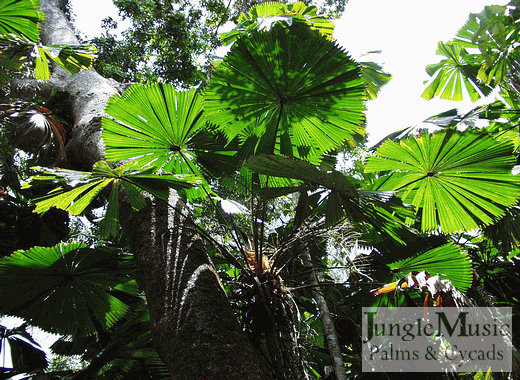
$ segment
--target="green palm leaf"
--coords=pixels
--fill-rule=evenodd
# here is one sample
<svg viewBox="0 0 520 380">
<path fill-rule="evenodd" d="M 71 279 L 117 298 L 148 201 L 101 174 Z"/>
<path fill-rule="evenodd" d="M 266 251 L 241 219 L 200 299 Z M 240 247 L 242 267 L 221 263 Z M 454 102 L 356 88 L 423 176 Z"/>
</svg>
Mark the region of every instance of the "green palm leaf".
<svg viewBox="0 0 520 380">
<path fill-rule="evenodd" d="M 74 215 L 80 215 L 107 186 L 113 186 L 109 200 L 107 212 L 102 225 L 102 236 L 106 238 L 117 235 L 119 230 L 119 191 L 121 184 L 134 210 L 140 210 L 146 205 L 141 192 L 145 190 L 161 199 L 168 200 L 169 188 L 182 189 L 187 189 L 200 183 L 199 178 L 192 175 L 157 174 L 153 172 L 153 168 L 139 169 L 140 165 L 132 161 L 126 163 L 117 168 L 113 169 L 104 161 L 95 164 L 92 173 L 75 171 L 63 169 L 54 169 L 37 167 L 32 168 L 44 174 L 34 176 L 29 183 L 24 185 L 24 189 L 31 186 L 33 182 L 51 182 L 71 186 L 72 190 L 66 186 L 59 187 L 42 197 L 32 200 L 31 203 L 36 204 L 35 212 L 42 213 L 53 207 L 65 210 Z"/>
<path fill-rule="evenodd" d="M 0 0 L 0 35 L 7 34 L 13 34 L 17 37 L 22 38 L 27 38 L 33 42 L 37 42 L 39 40 L 40 30 L 40 25 L 39 23 L 43 21 L 45 17 L 43 13 L 36 10 L 40 7 L 39 0 Z"/>
<path fill-rule="evenodd" d="M 150 319 L 147 306 L 143 303 L 138 309 L 133 309 L 127 317 L 111 330 L 110 334 L 100 339 L 94 337 L 76 336 L 65 336 L 56 341 L 51 347 L 53 353 L 66 356 L 81 355 L 85 358 L 93 358 L 90 362 L 88 367 L 82 370 L 78 376 L 84 379 L 99 378 L 122 379 L 122 378 L 171 379 L 164 364 L 153 347 L 150 329 Z M 147 374 L 140 377 L 139 372 Z"/>
<path fill-rule="evenodd" d="M 196 89 L 178 93 L 171 85 L 155 84 L 147 87 L 139 85 L 132 86 L 121 96 L 113 96 L 107 104 L 106 111 L 114 120 L 104 117 L 102 136 L 106 146 L 106 158 L 113 162 L 131 159 L 141 166 L 152 164 L 163 172 L 179 174 L 189 174 L 204 178 L 204 173 L 215 177 L 227 168 L 233 168 L 235 163 L 233 147 L 224 148 L 225 139 L 210 128 L 203 116 L 203 100 Z M 189 199 L 206 196 L 211 193 L 208 183 L 204 179 L 198 189 L 189 189 L 187 193 Z"/>
<path fill-rule="evenodd" d="M 423 130 L 420 136 L 403 140 L 399 143 L 388 140 L 379 147 L 374 156 L 369 158 L 365 167 L 366 172 L 389 171 L 393 173 L 380 179 L 379 190 L 400 190 L 403 201 L 414 206 L 422 211 L 421 227 L 423 231 L 432 231 L 440 226 L 443 232 L 448 233 L 478 228 L 482 225 L 489 225 L 505 214 L 507 208 L 517 203 L 519 196 L 519 179 L 510 173 L 516 161 L 513 155 L 514 145 L 510 140 L 496 140 L 481 131 L 468 130 L 464 133 L 453 130 L 444 130 L 431 135 Z"/>
<path fill-rule="evenodd" d="M 440 275 L 445 278 L 450 280 L 456 288 L 465 293 L 471 285 L 473 279 L 472 266 L 468 254 L 461 251 L 460 247 L 450 243 L 435 248 L 421 254 L 405 259 L 394 262 L 387 265 L 393 275 L 392 282 L 406 276 L 413 271 L 426 271 L 432 275 Z"/>
<path fill-rule="evenodd" d="M 381 89 L 392 79 L 392 75 L 382 70 L 382 68 L 378 63 L 372 62 L 366 61 L 368 62 L 360 62 L 361 67 L 362 71 L 362 75 L 365 81 L 367 89 L 367 99 L 372 100 L 376 99 Z"/>
<path fill-rule="evenodd" d="M 0 312 L 22 318 L 30 323 L 52 333 L 89 335 L 97 331 L 111 327 L 127 312 L 128 306 L 110 294 L 111 290 L 119 284 L 128 282 L 127 274 L 131 264 L 128 257 L 120 256 L 117 251 L 100 248 L 92 250 L 82 243 L 62 244 L 50 248 L 34 247 L 26 251 L 18 251 L 10 256 L 0 260 L 0 296 L 3 301 L 0 307 Z"/>
<path fill-rule="evenodd" d="M 370 191 L 360 190 L 354 181 L 340 172 L 333 170 L 325 171 L 305 161 L 274 155 L 259 155 L 251 157 L 245 165 L 252 171 L 264 175 L 295 179 L 324 187 L 331 190 L 327 197 L 324 209 L 326 218 L 326 224 L 331 227 L 346 217 L 353 223 L 365 223 L 401 242 L 400 235 L 405 232 L 403 226 L 396 217 L 404 212 L 411 217 L 410 212 L 389 201 L 394 193 L 385 191 Z M 283 195 L 306 189 L 302 186 L 295 186 L 286 185 L 280 188 L 264 189 L 259 190 L 259 195 L 270 197 L 277 194 Z"/>
<path fill-rule="evenodd" d="M 75 73 L 82 69 L 87 69 L 91 67 L 96 51 L 95 47 L 87 45 L 75 46 L 44 46 L 38 43 L 40 34 L 40 24 L 45 18 L 45 14 L 37 10 L 40 6 L 39 0 L 0 0 L 0 83 L 8 82 L 10 78 L 5 69 L 12 70 L 20 70 L 30 55 L 35 56 L 35 79 L 49 80 L 50 76 L 48 61 L 50 59 L 70 73 Z"/>
<path fill-rule="evenodd" d="M 20 71 L 30 55 L 31 46 L 26 44 L 26 40 L 22 41 L 14 36 L 10 35 L 4 35 L 0 40 L 0 44 L 4 46 L 0 50 L 0 85 L 11 80 L 11 79 L 6 70 Z"/>
<path fill-rule="evenodd" d="M 488 237 L 493 242 L 496 247 L 500 247 L 505 252 L 511 252 L 520 248 L 520 231 L 518 223 L 520 216 L 520 205 L 516 205 L 509 209 L 505 216 L 496 223 L 487 227 L 484 231 L 484 235 Z"/>
<path fill-rule="evenodd" d="M 465 89 L 473 102 L 481 98 L 481 93 L 487 95 L 491 92 L 492 88 L 485 84 L 479 83 L 476 79 L 478 75 L 478 66 L 471 62 L 472 55 L 459 45 L 454 43 L 445 43 L 439 42 L 437 54 L 447 58 L 436 64 L 428 65 L 426 71 L 433 78 L 428 86 L 423 92 L 422 97 L 428 100 L 438 96 L 442 99 L 457 101 L 462 101 L 464 97 L 463 89 Z"/>
<path fill-rule="evenodd" d="M 36 9 L 39 8 L 39 2 L 35 0 L 0 0 L 0 85 L 7 82 L 12 79 L 5 70 L 20 70 L 30 54 L 30 48 L 39 40 L 40 30 L 40 24 L 44 19 L 44 14 Z"/>
<path fill-rule="evenodd" d="M 276 24 L 269 32 L 254 32 L 239 39 L 214 73 L 206 93 L 205 109 L 209 112 L 212 121 L 219 125 L 229 140 L 239 137 L 252 153 L 272 154 L 275 150 L 286 156 L 307 157 L 316 157 L 342 145 L 348 140 L 364 134 L 365 87 L 358 64 L 349 58 L 341 48 L 318 32 L 296 21 L 289 29 Z"/>
<path fill-rule="evenodd" d="M 295 21 L 303 22 L 313 28 L 318 30 L 323 34 L 331 38 L 334 28 L 334 23 L 325 17 L 317 15 L 317 8 L 314 6 L 306 6 L 303 2 L 299 2 L 292 4 L 285 4 L 277 2 L 265 2 L 251 7 L 248 14 L 242 13 L 238 18 L 236 27 L 232 31 L 220 34 L 221 42 L 225 45 L 229 45 L 242 35 L 250 33 L 257 30 L 267 30 L 276 22 L 281 22 L 290 26 Z"/>
<path fill-rule="evenodd" d="M 479 49 L 481 53 L 475 55 L 477 62 L 481 65 L 478 74 L 478 78 L 487 84 L 492 86 L 505 84 L 504 81 L 511 73 L 515 73 L 517 70 L 518 53 L 515 48 L 520 35 L 520 31 L 517 25 L 518 19 L 518 15 L 509 14 L 508 6 L 486 6 L 483 12 L 476 14 L 471 14 L 467 22 L 459 31 L 453 42 L 465 48 Z"/>
<path fill-rule="evenodd" d="M 357 193 L 356 187 L 350 182 L 349 178 L 345 176 L 341 173 L 334 170 L 330 171 L 324 171 L 308 162 L 302 160 L 289 158 L 275 155 L 257 155 L 249 158 L 246 164 L 247 167 L 254 172 L 261 174 L 272 176 L 297 179 L 316 184 L 332 189 L 338 190 L 342 190 L 351 195 Z"/>
<path fill-rule="evenodd" d="M 10 78 L 5 69 L 19 71 L 32 55 L 34 56 L 35 64 L 35 78 L 42 80 L 50 80 L 49 59 L 71 74 L 77 73 L 82 69 L 89 69 L 92 65 L 96 51 L 95 46 L 87 45 L 66 46 L 52 45 L 46 46 L 36 43 L 11 35 L 2 35 L 0 39 L 0 83 L 7 82 Z"/>
<path fill-rule="evenodd" d="M 35 59 L 36 63 L 35 70 L 35 78 L 42 80 L 50 80 L 50 73 L 48 65 L 48 61 L 51 60 L 68 72 L 72 74 L 79 72 L 82 69 L 88 69 L 93 65 L 94 55 L 97 51 L 96 47 L 89 45 L 83 45 L 71 47 L 67 46 L 50 45 L 46 46 L 39 45 L 34 47 Z"/>
</svg>

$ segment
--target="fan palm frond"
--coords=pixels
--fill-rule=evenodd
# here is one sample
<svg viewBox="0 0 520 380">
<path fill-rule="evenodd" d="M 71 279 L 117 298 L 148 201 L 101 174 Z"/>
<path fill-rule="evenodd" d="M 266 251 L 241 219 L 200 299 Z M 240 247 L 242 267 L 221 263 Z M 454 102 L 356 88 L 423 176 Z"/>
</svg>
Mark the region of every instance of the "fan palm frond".
<svg viewBox="0 0 520 380">
<path fill-rule="evenodd" d="M 111 97 L 105 111 L 116 120 L 104 118 L 102 136 L 106 146 L 106 156 L 109 161 L 116 161 L 132 159 L 140 166 L 152 165 L 164 172 L 178 174 L 188 174 L 195 175 L 202 179 L 201 186 L 186 190 L 189 199 L 205 197 L 212 192 L 206 178 L 216 177 L 234 168 L 236 164 L 233 147 L 227 145 L 223 135 L 215 131 L 206 121 L 203 114 L 203 99 L 196 89 L 178 93 L 172 85 L 156 84 L 147 87 L 139 85 L 132 86 L 121 96 Z"/>
<path fill-rule="evenodd" d="M 270 31 L 254 32 L 237 40 L 224 60 L 217 68 L 207 89 L 205 107 L 212 121 L 218 124 L 229 140 L 239 138 L 243 149 L 247 149 L 249 154 L 271 154 L 277 151 L 283 155 L 306 158 L 319 157 L 335 148 L 339 147 L 364 135 L 364 117 L 366 90 L 359 65 L 348 56 L 341 48 L 321 34 L 300 23 L 294 23 L 289 29 L 275 24 Z"/>
<path fill-rule="evenodd" d="M 20 104 L 6 104 L 0 105 L 0 110 L 2 110 L 5 118 L 12 127 L 13 142 L 15 146 L 29 153 L 33 154 L 40 159 L 48 158 L 53 159 L 65 159 L 65 150 L 66 132 L 61 123 L 51 116 L 51 111 L 47 108 L 39 105 L 18 103 Z"/>
<path fill-rule="evenodd" d="M 463 230 L 469 231 L 484 225 L 489 225 L 505 214 L 507 208 L 516 204 L 520 195 L 520 179 L 511 172 L 516 162 L 513 142 L 507 139 L 497 140 L 482 131 L 468 129 L 464 133 L 453 130 L 442 130 L 431 135 L 423 130 L 420 136 L 403 140 L 398 143 L 390 140 L 385 141 L 367 162 L 365 168 L 365 172 L 392 172 L 379 180 L 378 190 L 400 191 L 400 195 L 404 202 L 412 205 L 422 212 L 421 227 L 423 231 L 432 231 L 440 227 L 444 233 L 451 233 Z"/>
<path fill-rule="evenodd" d="M 129 161 L 113 170 L 104 160 L 96 163 L 91 173 L 62 169 L 54 169 L 38 167 L 31 168 L 43 174 L 33 176 L 30 181 L 24 184 L 24 188 L 30 187 L 35 183 L 51 183 L 63 185 L 42 196 L 30 202 L 36 205 L 35 212 L 42 213 L 53 207 L 65 210 L 74 215 L 80 215 L 105 188 L 111 185 L 112 187 L 105 217 L 102 223 L 102 237 L 106 238 L 119 235 L 119 189 L 123 188 L 133 208 L 140 211 L 145 205 L 142 189 L 164 200 L 168 199 L 170 188 L 181 189 L 187 189 L 201 183 L 197 176 L 190 175 L 156 174 L 153 167 L 142 169 L 135 161 Z"/>
<path fill-rule="evenodd" d="M 121 255 L 118 251 L 104 248 L 90 249 L 83 243 L 66 244 L 62 243 L 52 248 L 34 247 L 25 251 L 18 251 L 11 255 L 0 260 L 0 296 L 3 300 L 0 312 L 22 318 L 31 324 L 51 333 L 89 335 L 114 325 L 128 310 L 128 306 L 110 293 L 118 284 L 129 282 L 128 272 L 133 266 L 130 256 Z"/>
</svg>

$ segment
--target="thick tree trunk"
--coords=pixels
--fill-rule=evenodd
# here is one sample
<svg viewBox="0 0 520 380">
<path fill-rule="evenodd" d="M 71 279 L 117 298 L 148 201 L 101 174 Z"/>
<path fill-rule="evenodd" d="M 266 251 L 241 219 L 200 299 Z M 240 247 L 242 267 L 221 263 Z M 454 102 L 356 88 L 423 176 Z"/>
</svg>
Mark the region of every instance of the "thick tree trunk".
<svg viewBox="0 0 520 380">
<path fill-rule="evenodd" d="M 71 139 L 67 145 L 67 164 L 61 162 L 61 165 L 80 170 L 90 170 L 95 162 L 104 158 L 104 148 L 101 138 L 101 118 L 104 114 L 104 108 L 109 98 L 118 92 L 117 82 L 109 80 L 97 74 L 94 70 L 82 71 L 75 75 L 71 76 L 62 69 L 55 66 L 50 83 L 56 88 L 67 91 L 71 96 L 72 109 L 74 120 L 74 126 Z M 46 18 L 41 29 L 41 37 L 44 44 L 55 45 L 78 45 L 79 42 L 69 25 L 63 13 L 59 8 L 59 0 L 41 0 L 40 4 Z"/>
<path fill-rule="evenodd" d="M 208 254 L 190 219 L 181 216 L 163 203 L 149 198 L 147 207 L 138 213 L 128 209 L 128 214 L 121 213 L 122 223 L 134 254 L 137 258 L 140 280 L 145 290 L 150 311 L 153 342 L 169 370 L 173 379 L 269 379 L 261 360 L 240 328 L 231 308 Z M 103 78 L 93 70 L 81 72 L 72 76 L 56 68 L 50 82 L 44 83 L 36 81 L 14 83 L 11 87 L 12 94 L 29 94 L 40 89 L 52 87 L 68 91 L 71 97 L 74 121 L 73 134 L 67 145 L 67 161 L 60 164 L 74 169 L 89 170 L 95 162 L 105 158 L 100 128 L 106 102 L 119 88 L 116 82 Z M 42 10 L 46 15 L 46 20 L 42 28 L 42 38 L 45 44 L 64 44 L 73 45 L 79 43 L 59 7 L 59 0 L 40 0 Z M 172 194 L 171 201 L 179 211 L 188 212 L 176 195 Z"/>
<path fill-rule="evenodd" d="M 169 202 L 171 209 L 164 202 L 149 198 L 147 208 L 137 213 L 130 213 L 130 218 L 122 222 L 133 251 L 137 255 L 139 279 L 144 285 L 152 322 L 152 334 L 155 345 L 169 369 L 173 379 L 178 380 L 201 379 L 268 379 L 262 360 L 249 343 L 245 334 L 239 327 L 211 260 L 191 219 L 184 216 L 189 212 L 176 193 L 172 192 Z"/>
</svg>

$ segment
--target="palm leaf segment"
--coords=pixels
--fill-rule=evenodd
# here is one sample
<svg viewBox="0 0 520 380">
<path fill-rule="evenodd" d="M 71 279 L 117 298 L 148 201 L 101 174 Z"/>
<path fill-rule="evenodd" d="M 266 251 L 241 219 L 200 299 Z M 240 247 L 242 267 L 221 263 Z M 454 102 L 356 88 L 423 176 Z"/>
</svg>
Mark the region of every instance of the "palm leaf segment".
<svg viewBox="0 0 520 380">
<path fill-rule="evenodd" d="M 397 280 L 404 277 L 413 271 L 421 272 L 426 271 L 432 275 L 440 275 L 444 276 L 452 282 L 454 286 L 462 292 L 466 292 L 472 284 L 473 278 L 473 274 L 470 259 L 467 253 L 461 252 L 460 247 L 450 243 L 435 248 L 421 254 L 412 257 L 387 264 L 388 268 L 391 272 L 393 276 L 393 280 Z"/>
<path fill-rule="evenodd" d="M 76 73 L 83 69 L 84 70 L 91 68 L 93 63 L 95 54 L 98 52 L 94 45 L 78 45 L 70 46 L 48 45 L 47 46 L 39 45 L 34 47 L 35 63 L 35 78 L 42 80 L 50 80 L 50 72 L 48 62 L 49 60 L 55 63 L 60 67 L 72 74 Z"/>
<path fill-rule="evenodd" d="M 380 65 L 374 62 L 360 62 L 361 67 L 362 71 L 362 75 L 365 81 L 367 88 L 367 100 L 372 100 L 376 99 L 381 89 L 392 79 L 392 75 L 384 71 Z"/>
<path fill-rule="evenodd" d="M 410 306 L 403 292 L 390 292 L 392 293 L 380 292 L 385 288 L 388 290 L 395 290 L 395 286 L 397 281 L 407 278 L 410 273 L 426 271 L 433 276 L 438 275 L 442 279 L 449 279 L 455 287 L 462 292 L 466 292 L 471 286 L 473 279 L 473 271 L 469 255 L 465 252 L 461 251 L 460 247 L 452 243 L 448 243 L 431 249 L 425 252 L 419 253 L 407 258 L 395 261 L 379 263 L 380 265 L 373 266 L 374 270 L 369 274 L 376 280 L 382 284 L 389 284 L 389 289 L 386 285 L 372 294 L 379 295 L 372 303 L 372 307 L 378 307 L 394 305 L 397 306 Z M 413 292 L 407 294 L 419 304 L 423 304 L 423 296 L 417 293 Z M 397 255 L 403 256 L 402 250 Z"/>
<path fill-rule="evenodd" d="M 317 30 L 331 40 L 335 26 L 334 23 L 325 17 L 317 15 L 317 8 L 314 6 L 307 6 L 302 2 L 291 4 L 286 4 L 275 2 L 266 2 L 253 6 L 247 14 L 242 13 L 237 21 L 237 25 L 232 31 L 220 34 L 221 42 L 225 45 L 231 44 L 242 35 L 251 33 L 258 30 L 269 30 L 274 23 L 290 26 L 295 22 L 303 22 L 313 29 Z M 362 70 L 362 75 L 365 81 L 367 88 L 367 99 L 372 100 L 376 98 L 381 88 L 391 80 L 392 76 L 382 70 L 382 67 L 374 62 L 359 62 Z"/>
<path fill-rule="evenodd" d="M 35 79 L 47 80 L 51 77 L 48 64 L 48 58 L 70 73 L 75 73 L 82 69 L 91 68 L 96 48 L 89 45 L 82 45 L 68 47 L 55 45 L 45 46 L 38 43 L 40 32 L 40 24 L 46 16 L 41 12 L 36 10 L 40 7 L 39 0 L 0 0 L 0 84 L 9 81 L 10 77 L 4 69 L 13 70 L 20 70 L 31 55 L 35 56 Z"/>
<path fill-rule="evenodd" d="M 57 355 L 68 356 L 81 355 L 83 359 L 90 361 L 89 366 L 81 372 L 82 378 L 104 378 L 117 379 L 128 378 L 165 379 L 170 377 L 162 361 L 153 347 L 151 342 L 150 319 L 147 306 L 143 304 L 137 309 L 132 309 L 130 314 L 113 328 L 107 336 L 102 335 L 100 340 L 90 336 L 65 336 L 57 340 L 51 347 L 52 352 Z M 147 375 L 143 377 L 137 375 L 138 371 L 142 373 L 146 371 Z"/>
<path fill-rule="evenodd" d="M 392 192 L 378 191 L 366 191 L 358 189 L 357 184 L 341 173 L 334 170 L 330 171 L 324 171 L 305 161 L 273 155 L 257 155 L 251 157 L 247 162 L 246 166 L 252 171 L 264 175 L 296 179 L 308 183 L 321 186 L 331 190 L 326 199 L 325 213 L 327 226 L 333 226 L 346 217 L 352 222 L 368 225 L 390 236 L 398 241 L 403 242 L 400 238 L 406 228 L 398 222 L 398 217 L 404 213 L 409 216 L 414 215 L 403 208 L 389 201 L 393 194 Z M 294 184 L 293 186 L 277 188 L 266 188 L 258 190 L 260 197 L 269 198 L 292 193 L 298 191 L 306 191 L 312 189 L 300 184 Z"/>
<path fill-rule="evenodd" d="M 513 206 L 518 200 L 520 191 L 518 178 L 510 173 L 516 161 L 512 153 L 515 148 L 510 140 L 496 140 L 482 132 L 468 130 L 464 133 L 453 130 L 443 130 L 430 136 L 424 129 L 419 137 L 407 139 L 397 143 L 389 140 L 382 144 L 373 157 L 369 158 L 365 167 L 365 172 L 388 171 L 394 172 L 380 179 L 379 190 L 400 190 L 403 201 L 422 210 L 421 227 L 423 231 L 432 231 L 440 227 L 444 233 L 451 233 L 463 230 L 467 231 L 491 224 L 505 213 L 508 207 Z"/>
<path fill-rule="evenodd" d="M 134 160 L 140 166 L 152 165 L 163 172 L 181 174 L 192 174 L 204 179 L 206 174 L 215 177 L 219 175 L 227 168 L 232 168 L 234 164 L 234 152 L 231 147 L 225 148 L 225 139 L 209 127 L 203 116 L 203 100 L 195 88 L 185 92 L 176 92 L 172 85 L 155 84 L 147 87 L 136 85 L 129 88 L 121 97 L 115 96 L 110 99 L 106 107 L 106 112 L 116 120 L 104 118 L 102 136 L 106 146 L 106 156 L 109 161 Z M 203 179 L 200 188 L 187 190 L 188 199 L 203 197 L 211 193 L 208 183 Z"/>
<path fill-rule="evenodd" d="M 65 148 L 66 131 L 59 121 L 51 116 L 51 111 L 44 107 L 28 103 L 21 102 L 17 102 L 13 104 L 0 104 L 0 109 L 6 117 L 3 121 L 13 129 L 12 135 L 15 146 L 26 151 L 33 154 L 40 159 L 49 158 L 54 161 L 57 157 L 61 159 L 65 159 Z"/>
<path fill-rule="evenodd" d="M 4 69 L 13 70 L 20 70 L 31 55 L 35 57 L 36 64 L 35 69 L 35 79 L 49 80 L 50 76 L 48 60 L 52 61 L 70 73 L 76 73 L 80 70 L 91 68 L 94 56 L 97 51 L 95 47 L 90 45 L 62 46 L 55 45 L 45 46 L 39 44 L 40 30 L 40 23 L 45 19 L 45 15 L 37 10 L 40 6 L 39 0 L 0 0 L 0 84 L 9 81 L 10 77 Z"/>
<path fill-rule="evenodd" d="M 0 311 L 8 315 L 13 315 L 24 319 L 29 323 L 50 332 L 67 335 L 79 334 L 89 335 L 112 326 L 128 311 L 128 306 L 109 293 L 113 290 L 130 281 L 127 275 L 132 263 L 128 257 L 120 256 L 116 251 L 100 248 L 92 250 L 82 243 L 60 244 L 52 248 L 34 247 L 26 251 L 18 251 L 0 261 L 0 296 L 3 300 Z M 122 288 L 127 290 L 131 287 L 126 286 Z"/>
<path fill-rule="evenodd" d="M 11 34 L 20 38 L 27 38 L 33 42 L 39 41 L 40 27 L 39 23 L 43 21 L 45 17 L 43 13 L 36 10 L 40 7 L 39 0 L 0 0 L 0 35 Z"/>
<path fill-rule="evenodd" d="M 500 86 L 509 91 L 509 95 L 516 95 L 520 90 L 520 84 L 515 74 L 519 69 L 519 57 L 516 45 L 518 41 L 520 32 L 518 25 L 518 7 L 515 3 L 505 6 L 487 6 L 480 14 L 471 14 L 466 24 L 462 27 L 453 41 L 446 44 L 440 43 L 436 53 L 447 58 L 439 63 L 427 66 L 427 73 L 434 78 L 422 95 L 425 99 L 430 99 L 439 95 L 442 99 L 462 100 L 463 96 L 462 88 L 465 86 L 473 102 L 481 98 L 481 93 L 488 95 L 495 86 Z M 469 47 L 472 51 L 468 52 Z"/>
<path fill-rule="evenodd" d="M 364 134 L 365 87 L 358 64 L 349 58 L 341 48 L 318 32 L 296 21 L 289 29 L 277 24 L 268 32 L 253 32 L 238 39 L 224 60 L 215 71 L 206 93 L 205 109 L 210 113 L 211 120 L 219 125 L 229 140 L 239 137 L 247 154 L 258 153 L 272 154 L 277 151 L 286 156 L 307 157 L 316 157 L 342 145 L 354 136 L 359 137 Z"/>
<path fill-rule="evenodd" d="M 237 20 L 237 26 L 231 31 L 220 35 L 221 40 L 224 45 L 228 45 L 232 43 L 242 35 L 250 33 L 257 30 L 267 30 L 276 22 L 284 22 L 288 27 L 292 25 L 293 21 L 304 22 L 312 28 L 318 30 L 332 40 L 332 36 L 334 29 L 334 23 L 325 17 L 317 15 L 317 8 L 314 6 L 306 6 L 303 2 L 299 2 L 292 4 L 285 4 L 277 2 L 266 2 L 252 6 L 248 14 L 242 13 Z"/>
<path fill-rule="evenodd" d="M 471 14 L 468 21 L 458 33 L 454 42 L 466 48 L 478 48 L 480 53 L 475 55 L 475 63 L 479 65 L 477 77 L 484 83 L 491 86 L 500 86 L 504 89 L 508 90 L 510 95 L 517 95 L 520 91 L 520 84 L 517 78 L 520 58 L 517 46 L 520 35 L 520 28 L 518 28 L 519 15 L 517 1 L 505 6 L 486 6 L 483 12 L 476 14 Z"/>
<path fill-rule="evenodd" d="M 0 0 L 0 83 L 5 83 L 11 79 L 5 70 L 13 70 L 17 71 L 21 69 L 28 58 L 31 46 L 37 43 L 39 39 L 40 29 L 40 22 L 44 20 L 44 14 L 36 10 L 39 6 L 39 2 L 30 0 Z"/>
<path fill-rule="evenodd" d="M 34 176 L 30 182 L 23 187 L 29 187 L 34 182 L 49 182 L 72 186 L 72 190 L 61 186 L 48 194 L 31 202 L 36 204 L 35 212 L 42 213 L 53 207 L 65 210 L 74 215 L 81 214 L 106 186 L 112 185 L 112 188 L 105 217 L 101 225 L 102 238 L 107 238 L 118 235 L 119 229 L 119 191 L 122 186 L 134 209 L 139 210 L 145 206 L 145 201 L 141 193 L 142 189 L 162 199 L 168 199 L 169 188 L 186 189 L 199 183 L 198 178 L 191 175 L 179 175 L 157 174 L 153 172 L 153 168 L 141 169 L 139 165 L 131 161 L 115 169 L 110 168 L 106 162 L 97 162 L 91 173 L 60 169 L 53 169 L 36 167 L 42 174 Z"/>
<path fill-rule="evenodd" d="M 426 71 L 432 78 L 428 86 L 423 92 L 422 97 L 428 100 L 438 96 L 442 99 L 457 101 L 462 101 L 464 97 L 464 90 L 468 93 L 472 101 L 474 102 L 481 98 L 481 94 L 487 95 L 491 92 L 492 88 L 476 79 L 478 74 L 478 68 L 471 60 L 472 56 L 461 46 L 452 42 L 445 44 L 439 41 L 437 52 L 438 55 L 445 57 L 441 62 L 427 66 Z"/>
</svg>

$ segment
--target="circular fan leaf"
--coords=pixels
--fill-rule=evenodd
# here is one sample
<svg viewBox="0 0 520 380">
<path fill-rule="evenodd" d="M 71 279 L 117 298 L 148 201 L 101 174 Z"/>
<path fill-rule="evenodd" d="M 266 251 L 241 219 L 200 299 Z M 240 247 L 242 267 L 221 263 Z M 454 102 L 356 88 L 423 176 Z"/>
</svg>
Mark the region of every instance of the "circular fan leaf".
<svg viewBox="0 0 520 380">
<path fill-rule="evenodd" d="M 206 93 L 205 108 L 213 122 L 219 125 L 230 141 L 238 136 L 250 152 L 270 154 L 277 152 L 287 156 L 304 157 L 319 156 L 344 144 L 347 140 L 364 134 L 365 87 L 358 64 L 333 42 L 318 32 L 295 21 L 289 29 L 275 24 L 270 31 L 256 31 L 237 40 L 224 60 L 215 71 Z"/>
<path fill-rule="evenodd" d="M 394 276 L 395 280 L 405 277 L 412 271 L 418 271 L 416 272 L 426 271 L 432 275 L 442 275 L 442 279 L 449 279 L 457 289 L 463 292 L 467 291 L 471 285 L 473 279 L 472 266 L 468 254 L 462 252 L 458 246 L 450 243 L 430 250 L 419 255 L 388 264 L 388 266 Z"/>
<path fill-rule="evenodd" d="M 164 84 L 155 84 L 150 86 L 135 85 L 131 87 L 121 96 L 113 96 L 109 101 L 105 110 L 114 120 L 104 117 L 102 136 L 106 146 L 106 156 L 108 161 L 135 160 L 140 167 L 150 164 L 163 171 L 178 174 L 192 174 L 204 178 L 200 169 L 212 176 L 216 176 L 227 168 L 233 167 L 234 151 L 224 147 L 226 141 L 222 134 L 216 133 L 209 128 L 203 117 L 203 102 L 196 89 L 178 93 L 173 86 Z M 210 192 L 208 184 L 204 181 L 200 189 L 187 189 L 188 197 L 202 197 Z"/>
<path fill-rule="evenodd" d="M 0 297 L 2 301 L 0 308 L 1 313 L 22 318 L 32 325 L 37 326 L 49 332 L 66 335 L 88 335 L 114 325 L 128 310 L 128 306 L 108 292 L 117 286 L 129 281 L 127 274 L 129 270 L 128 261 L 120 256 L 116 251 L 100 248 L 92 250 L 82 243 L 62 244 L 50 248 L 34 247 L 26 251 L 18 251 L 0 261 Z"/>
<path fill-rule="evenodd" d="M 403 140 L 399 143 L 388 140 L 368 160 L 365 168 L 365 172 L 392 171 L 391 175 L 382 180 L 377 190 L 400 190 L 403 202 L 411 204 L 421 211 L 421 227 L 423 231 L 432 231 L 440 227 L 444 233 L 450 233 L 478 228 L 483 225 L 489 225 L 505 214 L 506 210 L 518 202 L 520 193 L 519 178 L 511 173 L 516 160 L 513 154 L 514 146 L 510 139 L 497 140 L 481 131 L 469 130 L 462 132 L 451 130 L 443 130 L 431 135 L 424 131 L 418 136 Z"/>
</svg>

